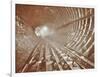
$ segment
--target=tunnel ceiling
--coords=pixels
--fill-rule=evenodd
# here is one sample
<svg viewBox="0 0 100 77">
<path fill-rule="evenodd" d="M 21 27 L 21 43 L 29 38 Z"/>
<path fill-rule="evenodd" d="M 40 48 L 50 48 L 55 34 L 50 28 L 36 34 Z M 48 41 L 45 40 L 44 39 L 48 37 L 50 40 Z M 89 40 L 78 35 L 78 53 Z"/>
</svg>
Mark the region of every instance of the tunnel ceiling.
<svg viewBox="0 0 100 77">
<path fill-rule="evenodd" d="M 16 72 L 36 72 L 41 71 L 68 70 L 81 69 L 85 69 L 94 68 L 94 9 L 92 8 L 83 8 L 67 7 L 43 6 L 31 5 L 27 5 L 17 4 L 16 7 Z"/>
</svg>

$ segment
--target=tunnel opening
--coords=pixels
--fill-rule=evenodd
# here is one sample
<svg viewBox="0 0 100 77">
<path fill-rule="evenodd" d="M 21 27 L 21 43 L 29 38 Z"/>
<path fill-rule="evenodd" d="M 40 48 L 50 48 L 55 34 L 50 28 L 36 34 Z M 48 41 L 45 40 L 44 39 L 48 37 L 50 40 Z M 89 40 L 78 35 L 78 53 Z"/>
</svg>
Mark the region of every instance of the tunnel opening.
<svg viewBox="0 0 100 77">
<path fill-rule="evenodd" d="M 43 38 L 49 35 L 49 30 L 47 26 L 44 26 L 40 27 L 36 27 L 35 29 L 35 33 L 37 37 L 39 37 Z"/>
</svg>

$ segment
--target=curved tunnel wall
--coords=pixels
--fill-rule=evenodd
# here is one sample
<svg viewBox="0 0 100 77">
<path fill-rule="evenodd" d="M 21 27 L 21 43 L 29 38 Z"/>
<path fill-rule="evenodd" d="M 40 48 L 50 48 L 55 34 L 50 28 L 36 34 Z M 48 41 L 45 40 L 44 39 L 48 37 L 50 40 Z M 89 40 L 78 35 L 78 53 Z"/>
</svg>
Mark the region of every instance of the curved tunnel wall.
<svg viewBox="0 0 100 77">
<path fill-rule="evenodd" d="M 43 6 L 25 5 L 16 5 L 16 71 L 17 73 L 24 72 L 29 72 L 48 71 L 66 70 L 83 69 L 87 69 L 94 68 L 94 9 L 92 8 L 85 8 L 65 7 L 59 7 Z M 37 27 L 40 29 L 38 32 L 43 33 L 39 36 L 37 36 L 35 32 Z M 43 32 L 43 28 L 44 26 L 48 28 L 48 30 L 44 31 Z M 47 33 L 45 37 L 42 37 L 45 33 Z"/>
</svg>

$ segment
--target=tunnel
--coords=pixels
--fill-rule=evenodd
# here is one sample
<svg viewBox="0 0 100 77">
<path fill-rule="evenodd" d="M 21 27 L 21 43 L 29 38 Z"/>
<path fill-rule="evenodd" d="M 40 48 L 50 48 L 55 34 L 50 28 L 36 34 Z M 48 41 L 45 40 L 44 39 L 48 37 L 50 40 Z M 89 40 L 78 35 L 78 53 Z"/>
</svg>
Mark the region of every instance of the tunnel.
<svg viewBox="0 0 100 77">
<path fill-rule="evenodd" d="M 74 7 L 54 6 L 32 5 L 20 4 L 16 4 L 15 10 L 16 8 L 15 21 L 15 31 L 16 29 L 15 35 L 16 33 L 15 40 L 16 44 L 15 55 L 15 63 L 16 73 L 38 72 L 55 71 L 61 71 L 74 70 L 89 69 L 93 69 L 95 66 L 94 56 L 95 58 L 94 51 L 94 8 Z"/>
</svg>

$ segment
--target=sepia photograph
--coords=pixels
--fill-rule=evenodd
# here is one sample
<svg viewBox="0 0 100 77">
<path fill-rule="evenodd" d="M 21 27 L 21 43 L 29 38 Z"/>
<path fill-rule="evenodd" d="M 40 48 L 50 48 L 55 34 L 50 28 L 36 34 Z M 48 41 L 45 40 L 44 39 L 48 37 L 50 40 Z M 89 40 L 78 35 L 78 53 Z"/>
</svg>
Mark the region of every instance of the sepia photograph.
<svg viewBox="0 0 100 77">
<path fill-rule="evenodd" d="M 79 70 L 90 69 L 94 69 L 95 67 L 95 52 L 94 37 L 95 33 L 94 30 L 94 26 L 95 22 L 94 21 L 94 17 L 95 9 L 93 8 L 74 7 L 54 6 L 40 5 L 16 4 L 15 7 L 15 72 L 18 73 L 40 72 L 55 71 Z"/>
</svg>

